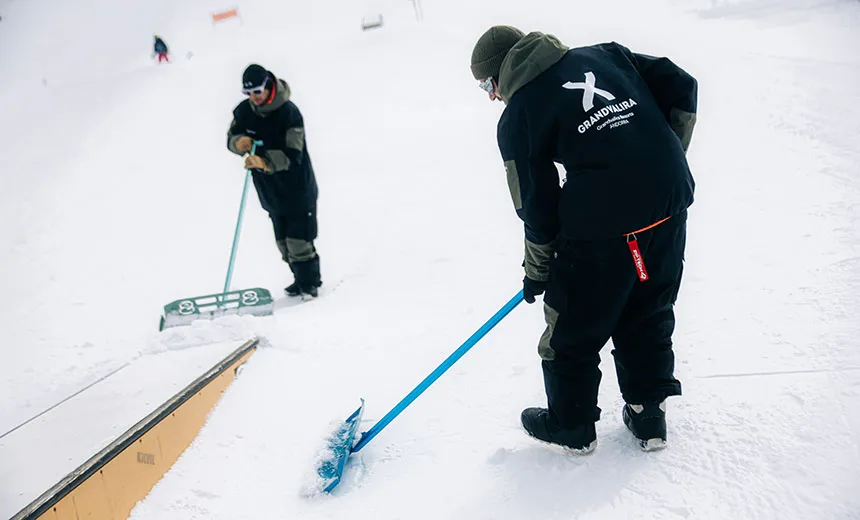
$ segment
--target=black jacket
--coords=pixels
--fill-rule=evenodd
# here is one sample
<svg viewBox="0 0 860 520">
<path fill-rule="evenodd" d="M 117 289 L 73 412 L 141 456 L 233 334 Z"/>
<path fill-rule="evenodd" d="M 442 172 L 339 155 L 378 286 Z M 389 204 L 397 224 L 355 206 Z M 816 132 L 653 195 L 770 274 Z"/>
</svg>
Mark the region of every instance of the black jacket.
<svg viewBox="0 0 860 520">
<path fill-rule="evenodd" d="M 166 44 L 163 40 L 159 38 L 155 38 L 154 45 L 154 52 L 161 54 L 163 53 L 167 53 L 168 52 L 168 48 Z"/>
<path fill-rule="evenodd" d="M 697 85 L 695 79 L 667 59 L 634 54 L 616 42 L 568 50 L 553 37 L 533 32 L 517 43 L 503 62 L 500 77 L 500 93 L 508 104 L 498 124 L 497 138 L 518 216 L 524 221 L 527 244 L 550 245 L 559 235 L 572 240 L 602 240 L 625 235 L 683 211 L 693 203 L 694 182 L 684 155 L 695 119 Z M 567 180 L 561 188 L 555 162 L 563 165 Z"/>
<path fill-rule="evenodd" d="M 315 210 L 318 191 L 316 180 L 305 140 L 303 118 L 297 106 L 289 99 L 290 93 L 288 85 L 283 81 L 275 80 L 276 87 L 272 102 L 258 107 L 246 99 L 234 109 L 232 123 L 228 132 L 228 149 L 235 153 L 240 154 L 234 146 L 239 137 L 248 136 L 255 140 L 262 140 L 263 144 L 256 149 L 256 155 L 263 157 L 270 171 L 252 170 L 253 179 L 262 207 L 272 215 L 288 216 Z"/>
</svg>

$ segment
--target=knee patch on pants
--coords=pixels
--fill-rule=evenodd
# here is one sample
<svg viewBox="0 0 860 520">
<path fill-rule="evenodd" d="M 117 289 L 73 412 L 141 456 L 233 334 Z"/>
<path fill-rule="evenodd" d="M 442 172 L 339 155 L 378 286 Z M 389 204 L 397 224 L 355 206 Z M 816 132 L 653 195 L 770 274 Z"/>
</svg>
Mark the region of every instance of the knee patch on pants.
<svg viewBox="0 0 860 520">
<path fill-rule="evenodd" d="M 284 239 L 278 239 L 276 243 L 284 261 L 290 264 L 312 260 L 318 256 L 312 242 L 300 239 L 288 238 Z"/>
<path fill-rule="evenodd" d="M 286 239 L 279 239 L 275 241 L 281 254 L 283 261 L 289 263 L 288 250 L 286 242 Z"/>
<path fill-rule="evenodd" d="M 545 320 L 547 325 L 540 339 L 538 346 L 538 353 L 542 360 L 547 361 L 551 361 L 555 359 L 555 352 L 550 345 L 550 342 L 560 313 L 545 303 L 544 308 Z"/>
<path fill-rule="evenodd" d="M 283 260 L 289 264 L 311 260 L 317 256 L 315 248 L 312 242 L 296 239 L 287 238 L 275 240 Z"/>
</svg>

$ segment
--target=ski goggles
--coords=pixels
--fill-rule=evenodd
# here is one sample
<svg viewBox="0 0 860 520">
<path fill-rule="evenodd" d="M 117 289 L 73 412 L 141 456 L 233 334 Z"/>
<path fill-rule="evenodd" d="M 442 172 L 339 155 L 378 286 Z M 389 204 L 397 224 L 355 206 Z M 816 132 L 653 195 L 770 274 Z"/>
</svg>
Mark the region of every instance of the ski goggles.
<svg viewBox="0 0 860 520">
<path fill-rule="evenodd" d="M 493 84 L 493 80 L 491 77 L 483 80 L 479 82 L 479 87 L 483 90 L 492 95 L 495 91 Z"/>
<path fill-rule="evenodd" d="M 264 93 L 269 81 L 268 76 L 264 81 L 262 85 L 256 87 L 250 88 L 243 88 L 241 92 L 245 95 L 252 95 L 250 94 L 260 95 Z"/>
</svg>

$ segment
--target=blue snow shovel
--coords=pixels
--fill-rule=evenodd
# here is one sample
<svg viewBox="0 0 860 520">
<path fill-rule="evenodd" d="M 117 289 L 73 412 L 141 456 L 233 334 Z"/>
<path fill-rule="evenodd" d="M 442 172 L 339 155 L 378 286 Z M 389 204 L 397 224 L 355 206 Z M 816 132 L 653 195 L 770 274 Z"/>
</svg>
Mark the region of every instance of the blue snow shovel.
<svg viewBox="0 0 860 520">
<path fill-rule="evenodd" d="M 521 290 L 445 360 L 369 430 L 363 433 L 357 442 L 353 444 L 358 426 L 363 416 L 365 402 L 361 398 L 361 405 L 335 431 L 328 440 L 327 449 L 317 468 L 317 473 L 323 483 L 323 492 L 331 492 L 340 482 L 346 461 L 351 453 L 358 452 L 377 435 L 482 338 L 523 300 L 523 291 Z"/>
<path fill-rule="evenodd" d="M 251 176 L 251 170 L 246 170 L 245 179 L 239 211 L 224 288 L 221 293 L 177 300 L 166 305 L 158 327 L 160 331 L 169 327 L 189 324 L 195 320 L 202 319 L 212 319 L 228 314 L 270 315 L 273 311 L 273 301 L 270 293 L 267 289 L 257 288 L 230 291 L 230 286 L 239 240 L 248 188 Z M 254 141 L 250 154 L 253 155 L 256 151 L 257 146 L 262 145 L 262 141 Z"/>
</svg>

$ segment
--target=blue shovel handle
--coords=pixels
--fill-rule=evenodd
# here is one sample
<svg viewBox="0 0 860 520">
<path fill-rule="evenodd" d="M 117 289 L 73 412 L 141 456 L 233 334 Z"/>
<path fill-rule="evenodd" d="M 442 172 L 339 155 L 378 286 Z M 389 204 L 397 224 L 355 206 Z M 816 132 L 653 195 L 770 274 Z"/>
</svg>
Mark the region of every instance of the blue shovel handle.
<svg viewBox="0 0 860 520">
<path fill-rule="evenodd" d="M 430 374 L 369 430 L 363 433 L 356 445 L 352 448 L 352 452 L 358 452 L 377 435 L 431 385 L 467 352 L 524 299 L 523 291 L 521 290 L 509 301 Z"/>
</svg>

